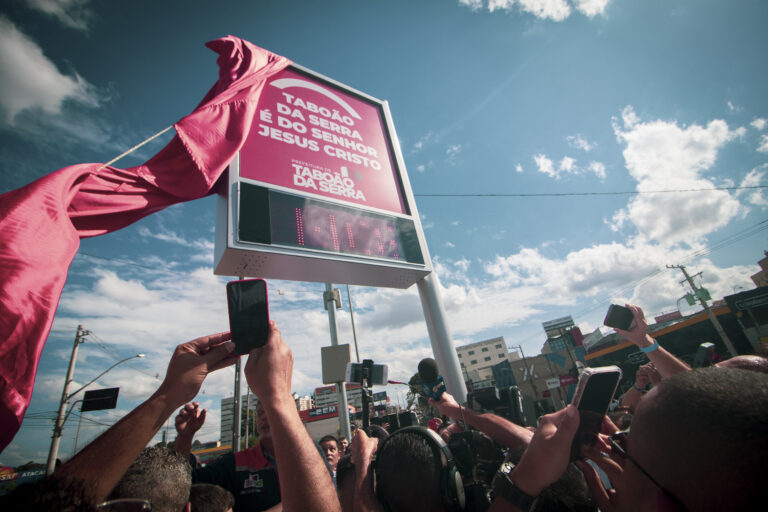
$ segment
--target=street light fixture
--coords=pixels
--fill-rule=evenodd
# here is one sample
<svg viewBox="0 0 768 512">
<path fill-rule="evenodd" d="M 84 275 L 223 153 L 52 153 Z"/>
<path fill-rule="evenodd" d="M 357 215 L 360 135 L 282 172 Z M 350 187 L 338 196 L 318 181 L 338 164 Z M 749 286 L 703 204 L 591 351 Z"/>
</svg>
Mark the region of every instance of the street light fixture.
<svg viewBox="0 0 768 512">
<path fill-rule="evenodd" d="M 66 378 L 64 384 L 57 417 L 54 425 L 51 445 L 47 463 L 46 474 L 49 475 L 53 473 L 63 428 L 66 421 L 74 408 L 74 403 L 68 413 L 66 410 L 68 401 L 81 391 L 118 365 L 135 358 L 142 358 L 146 355 L 141 353 L 121 360 L 111 366 L 86 384 L 82 386 L 72 393 L 67 392 L 72 379 L 79 344 L 84 342 L 83 337 L 90 333 L 79 325 L 77 331 L 73 350 Z"/>
</svg>

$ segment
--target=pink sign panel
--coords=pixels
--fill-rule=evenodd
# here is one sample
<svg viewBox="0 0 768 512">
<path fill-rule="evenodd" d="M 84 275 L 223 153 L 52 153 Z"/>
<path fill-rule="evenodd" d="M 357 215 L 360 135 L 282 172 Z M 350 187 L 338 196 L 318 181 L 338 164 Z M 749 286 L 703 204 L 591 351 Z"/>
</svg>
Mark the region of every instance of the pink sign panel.
<svg viewBox="0 0 768 512">
<path fill-rule="evenodd" d="M 268 80 L 260 99 L 256 119 L 241 151 L 240 170 L 241 177 L 359 205 L 405 214 L 409 213 L 402 196 L 400 182 L 391 152 L 382 111 L 379 105 L 365 100 L 343 89 L 289 67 Z"/>
</svg>

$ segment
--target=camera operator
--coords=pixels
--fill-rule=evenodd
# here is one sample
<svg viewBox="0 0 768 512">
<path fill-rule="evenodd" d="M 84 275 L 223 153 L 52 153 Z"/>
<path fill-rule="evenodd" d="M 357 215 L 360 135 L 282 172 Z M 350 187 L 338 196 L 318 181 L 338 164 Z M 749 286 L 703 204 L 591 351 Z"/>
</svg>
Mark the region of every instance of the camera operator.
<svg viewBox="0 0 768 512">
<path fill-rule="evenodd" d="M 479 413 L 461 406 L 448 392 L 442 394 L 439 400 L 430 399 L 430 405 L 436 406 L 441 414 L 457 420 L 463 421 L 486 435 L 491 439 L 509 449 L 507 461 L 518 465 L 522 463 L 521 455 L 531 443 L 536 434 L 524 427 L 491 413 Z M 592 500 L 583 475 L 574 465 L 569 463 L 558 477 L 548 483 L 543 490 L 538 493 L 538 500 L 532 509 L 538 512 L 549 511 L 588 511 L 597 509 Z M 455 443 L 448 443 L 453 447 Z"/>
</svg>

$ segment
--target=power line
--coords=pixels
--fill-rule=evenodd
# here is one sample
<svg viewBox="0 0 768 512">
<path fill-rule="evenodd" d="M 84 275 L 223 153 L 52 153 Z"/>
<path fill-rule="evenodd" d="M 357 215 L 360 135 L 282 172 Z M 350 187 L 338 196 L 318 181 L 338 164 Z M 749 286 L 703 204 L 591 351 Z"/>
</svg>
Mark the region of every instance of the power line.
<svg viewBox="0 0 768 512">
<path fill-rule="evenodd" d="M 564 192 L 558 193 L 554 192 L 534 193 L 420 193 L 414 194 L 415 197 L 553 197 L 576 196 L 608 196 L 631 195 L 640 195 L 674 193 L 708 192 L 713 191 L 729 191 L 755 189 L 763 189 L 768 188 L 768 185 L 758 185 L 754 186 L 728 187 L 718 187 L 690 189 L 651 190 L 647 191 L 602 191 L 580 192 Z"/>
</svg>

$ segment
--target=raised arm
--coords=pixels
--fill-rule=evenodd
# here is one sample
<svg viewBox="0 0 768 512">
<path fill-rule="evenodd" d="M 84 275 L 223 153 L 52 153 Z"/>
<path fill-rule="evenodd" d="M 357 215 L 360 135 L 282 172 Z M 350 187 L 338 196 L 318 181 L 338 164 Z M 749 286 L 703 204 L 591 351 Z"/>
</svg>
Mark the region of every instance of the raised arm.
<svg viewBox="0 0 768 512">
<path fill-rule="evenodd" d="M 55 471 L 54 475 L 65 480 L 82 480 L 91 488 L 94 501 L 103 501 L 142 450 L 176 409 L 196 396 L 206 376 L 213 371 L 233 364 L 238 358 L 231 353 L 234 348 L 228 332 L 196 339 L 176 347 L 169 364 L 165 379 L 154 394 Z"/>
<path fill-rule="evenodd" d="M 291 383 L 293 360 L 291 351 L 282 338 L 276 323 L 271 320 L 268 340 L 264 346 L 251 351 L 245 367 L 245 374 L 249 387 L 258 397 L 266 413 L 272 434 L 275 456 L 280 475 L 280 487 L 283 509 L 287 511 L 302 511 L 306 510 L 336 512 L 341 510 L 334 486 L 323 459 L 302 423 L 291 394 Z"/>
<path fill-rule="evenodd" d="M 565 471 L 569 462 L 570 448 L 579 424 L 579 413 L 575 406 L 570 405 L 555 413 L 543 416 L 529 446 L 524 453 L 519 463 L 507 475 L 499 474 L 494 478 L 493 487 L 497 494 L 490 511 L 521 510 L 506 500 L 505 495 L 514 487 L 532 498 L 536 498 L 545 488 L 558 480 Z"/>
<path fill-rule="evenodd" d="M 461 406 L 457 403 L 453 396 L 444 391 L 439 400 L 430 399 L 430 405 L 437 407 L 441 414 L 457 420 L 461 420 L 474 427 L 498 443 L 508 448 L 513 449 L 529 443 L 534 433 L 525 428 L 501 417 L 490 413 L 479 413 Z"/>
<path fill-rule="evenodd" d="M 617 332 L 635 344 L 640 350 L 644 352 L 663 378 L 666 378 L 677 373 L 688 371 L 692 368 L 659 345 L 657 341 L 648 334 L 648 326 L 644 316 L 643 310 L 638 306 L 627 304 L 626 306 L 633 312 L 634 320 L 629 330 L 616 329 Z"/>
<path fill-rule="evenodd" d="M 175 428 L 177 432 L 177 437 L 174 443 L 174 450 L 184 456 L 189 456 L 195 433 L 205 424 L 207 409 L 199 409 L 199 402 L 191 402 L 183 406 L 175 419 Z"/>
</svg>

